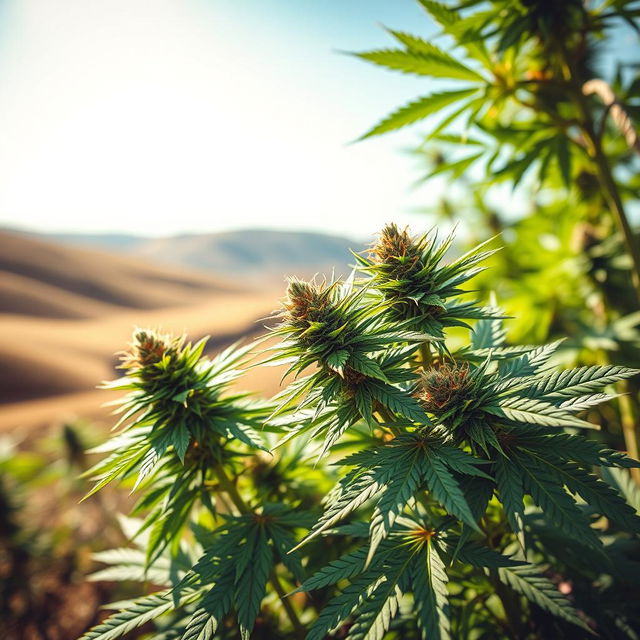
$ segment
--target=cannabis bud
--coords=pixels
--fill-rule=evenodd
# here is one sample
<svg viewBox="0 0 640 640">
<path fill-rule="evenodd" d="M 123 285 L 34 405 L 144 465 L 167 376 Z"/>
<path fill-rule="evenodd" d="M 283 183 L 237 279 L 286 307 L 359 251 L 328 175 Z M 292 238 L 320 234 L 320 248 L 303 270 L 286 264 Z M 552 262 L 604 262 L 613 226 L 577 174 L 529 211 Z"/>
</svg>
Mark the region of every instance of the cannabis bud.
<svg viewBox="0 0 640 640">
<path fill-rule="evenodd" d="M 172 338 L 171 336 L 161 334 L 153 330 L 146 329 L 139 329 L 134 332 L 130 350 L 123 355 L 121 367 L 127 369 L 144 369 L 158 363 L 167 355 L 175 354 L 179 347 L 181 339 Z"/>
<path fill-rule="evenodd" d="M 429 421 L 411 394 L 395 387 L 387 374 L 387 369 L 395 368 L 397 355 L 390 349 L 390 345 L 405 344 L 405 354 L 418 349 L 426 336 L 411 331 L 401 322 L 389 319 L 385 313 L 387 304 L 369 295 L 370 290 L 351 279 L 346 281 L 319 284 L 291 279 L 278 317 L 283 321 L 271 333 L 284 338 L 275 355 L 265 362 L 285 361 L 290 366 L 284 375 L 312 370 L 306 377 L 298 377 L 296 382 L 276 398 L 278 403 L 275 415 L 293 405 L 320 408 L 331 406 L 332 413 L 325 412 L 325 428 L 337 427 L 341 431 L 361 418 L 372 424 L 374 408 L 381 406 L 410 419 Z M 416 375 L 407 368 L 393 374 L 393 383 L 413 383 Z"/>
<path fill-rule="evenodd" d="M 302 360 L 308 364 L 315 362 L 340 372 L 353 350 L 348 341 L 361 333 L 352 320 L 354 310 L 353 305 L 355 299 L 341 296 L 340 283 L 336 282 L 327 285 L 293 279 L 289 283 L 287 293 L 280 316 L 284 320 L 277 332 L 290 337 L 302 352 L 296 352 L 296 356 L 302 354 L 307 357 Z"/>
<path fill-rule="evenodd" d="M 496 309 L 478 307 L 474 302 L 463 302 L 458 297 L 468 292 L 460 287 L 484 269 L 477 265 L 495 252 L 491 250 L 483 251 L 484 243 L 447 264 L 441 263 L 452 246 L 454 237 L 452 233 L 440 241 L 435 230 L 419 236 L 411 236 L 407 229 L 400 230 L 395 224 L 389 224 L 384 229 L 366 256 L 356 255 L 360 270 L 370 278 L 371 288 L 379 293 L 386 306 L 385 314 L 390 321 L 404 323 L 406 329 L 427 334 L 437 339 L 444 339 L 444 328 L 451 326 L 467 326 L 467 320 L 497 317 Z M 433 346 L 439 348 L 437 341 Z"/>
<path fill-rule="evenodd" d="M 377 241 L 373 245 L 370 251 L 370 256 L 376 265 L 384 265 L 389 276 L 399 278 L 406 277 L 414 270 L 419 270 L 422 266 L 420 262 L 420 249 L 408 232 L 407 228 L 400 231 L 396 224 L 389 224 L 384 227 Z"/>
<path fill-rule="evenodd" d="M 421 389 L 418 396 L 421 404 L 426 411 L 437 416 L 452 412 L 459 413 L 468 405 L 468 401 L 473 398 L 474 381 L 470 374 L 470 369 L 468 363 L 444 364 L 428 369 L 422 374 Z"/>
<path fill-rule="evenodd" d="M 330 306 L 330 288 L 326 288 L 322 285 L 317 285 L 313 282 L 307 282 L 296 279 L 290 279 L 286 297 L 283 303 L 283 311 L 281 316 L 287 324 L 302 331 L 307 329 L 315 322 L 321 322 L 325 320 Z"/>
</svg>

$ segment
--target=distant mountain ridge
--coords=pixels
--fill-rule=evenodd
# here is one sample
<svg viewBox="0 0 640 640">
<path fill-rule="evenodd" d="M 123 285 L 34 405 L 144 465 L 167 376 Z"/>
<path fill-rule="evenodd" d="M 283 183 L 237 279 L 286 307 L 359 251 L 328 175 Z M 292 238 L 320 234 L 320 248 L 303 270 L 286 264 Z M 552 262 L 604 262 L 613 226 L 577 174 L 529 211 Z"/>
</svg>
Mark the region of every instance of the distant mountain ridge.
<svg viewBox="0 0 640 640">
<path fill-rule="evenodd" d="M 356 242 L 343 237 L 313 232 L 281 231 L 261 229 L 246 230 L 200 234 L 184 234 L 159 238 L 122 234 L 83 234 L 18 232 L 63 244 L 86 248 L 95 248 L 125 254 L 150 262 L 172 266 L 178 266 L 226 276 L 265 280 L 281 279 L 289 274 L 308 278 L 316 273 L 329 276 L 335 271 L 336 276 L 346 276 L 350 270 L 349 266 L 353 261 L 349 250 L 361 251 L 364 247 Z"/>
</svg>

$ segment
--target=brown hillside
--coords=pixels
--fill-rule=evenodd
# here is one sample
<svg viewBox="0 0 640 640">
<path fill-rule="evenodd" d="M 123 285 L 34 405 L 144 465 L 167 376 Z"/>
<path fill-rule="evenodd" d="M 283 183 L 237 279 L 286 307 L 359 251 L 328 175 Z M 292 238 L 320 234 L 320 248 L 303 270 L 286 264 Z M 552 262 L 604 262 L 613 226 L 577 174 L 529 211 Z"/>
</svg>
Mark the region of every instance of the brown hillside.
<svg viewBox="0 0 640 640">
<path fill-rule="evenodd" d="M 70 292 L 53 285 L 40 282 L 32 278 L 4 271 L 0 273 L 0 313 L 13 313 L 27 316 L 31 316 L 66 319 L 73 319 L 95 317 L 111 313 L 118 309 L 115 305 L 103 302 Z"/>
<path fill-rule="evenodd" d="M 105 314 L 105 305 L 137 309 L 148 309 L 174 306 L 192 302 L 198 297 L 215 293 L 230 293 L 239 289 L 207 275 L 149 264 L 143 261 L 109 253 L 63 246 L 18 234 L 0 231 L 0 312 L 37 316 L 64 317 L 95 317 Z M 98 303 L 95 307 L 87 303 Z"/>
<path fill-rule="evenodd" d="M 76 415 L 105 415 L 99 404 L 109 398 L 94 390 L 100 382 L 117 376 L 118 352 L 126 348 L 134 326 L 155 327 L 175 333 L 186 333 L 193 341 L 209 334 L 211 351 L 262 331 L 260 319 L 266 317 L 276 305 L 282 290 L 250 291 L 208 276 L 183 270 L 152 266 L 132 258 L 66 247 L 0 232 L 0 430 L 34 428 Z M 253 373 L 243 386 L 262 393 L 273 393 L 277 384 L 278 372 L 268 369 L 264 372 Z M 96 406 L 90 410 L 90 403 L 96 401 Z"/>
</svg>

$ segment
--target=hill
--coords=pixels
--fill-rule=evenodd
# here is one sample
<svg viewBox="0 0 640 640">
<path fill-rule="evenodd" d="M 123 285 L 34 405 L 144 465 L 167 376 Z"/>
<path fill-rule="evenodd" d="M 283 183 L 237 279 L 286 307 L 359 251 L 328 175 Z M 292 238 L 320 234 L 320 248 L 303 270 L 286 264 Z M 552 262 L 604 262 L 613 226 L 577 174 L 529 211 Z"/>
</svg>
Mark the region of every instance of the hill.
<svg viewBox="0 0 640 640">
<path fill-rule="evenodd" d="M 349 251 L 355 243 L 345 238 L 308 232 L 287 232 L 267 230 L 245 230 L 218 234 L 184 235 L 149 240 L 136 246 L 134 254 L 158 262 L 169 263 L 203 270 L 218 274 L 237 275 L 246 278 L 281 278 L 287 275 L 310 277 L 317 273 L 330 276 L 334 269 L 341 275 L 348 273 Z"/>
<path fill-rule="evenodd" d="M 119 308 L 149 309 L 173 306 L 191 301 L 196 297 L 237 290 L 226 282 L 202 275 L 144 263 L 125 256 L 113 255 L 103 251 L 67 247 L 20 234 L 0 231 L 0 313 L 15 313 L 32 316 L 68 318 L 99 316 Z"/>
<path fill-rule="evenodd" d="M 94 389 L 99 382 L 119 375 L 115 367 L 119 359 L 113 354 L 125 348 L 134 326 L 158 327 L 176 333 L 188 332 L 191 340 L 210 334 L 210 349 L 215 350 L 234 341 L 264 331 L 260 319 L 268 316 L 282 294 L 282 287 L 257 289 L 195 271 L 152 265 L 138 258 L 56 244 L 20 234 L 0 232 L 0 429 L 28 427 L 85 410 L 94 401 L 96 410 L 108 398 Z M 264 380 L 254 375 L 251 384 L 254 390 L 269 393 L 275 389 L 271 378 Z"/>
</svg>

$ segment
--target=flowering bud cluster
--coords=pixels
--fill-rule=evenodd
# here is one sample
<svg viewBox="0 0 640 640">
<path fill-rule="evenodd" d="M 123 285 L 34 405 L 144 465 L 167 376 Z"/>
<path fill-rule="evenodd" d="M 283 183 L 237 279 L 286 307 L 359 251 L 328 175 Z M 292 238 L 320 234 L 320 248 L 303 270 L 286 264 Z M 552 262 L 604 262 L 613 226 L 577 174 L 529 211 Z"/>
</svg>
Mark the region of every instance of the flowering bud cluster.
<svg viewBox="0 0 640 640">
<path fill-rule="evenodd" d="M 179 353 L 184 341 L 183 337 L 173 337 L 167 334 L 162 334 L 150 329 L 138 329 L 134 333 L 129 352 L 123 353 L 121 368 L 129 370 L 130 373 L 139 375 L 142 379 L 154 378 L 159 371 L 156 365 L 164 361 L 169 361 L 175 358 Z"/>
<path fill-rule="evenodd" d="M 401 230 L 394 224 L 388 224 L 381 232 L 377 241 L 373 245 L 370 251 L 370 255 L 375 263 L 384 271 L 389 278 L 398 279 L 410 277 L 412 273 L 419 271 L 423 268 L 420 248 L 409 233 L 407 229 Z"/>
<path fill-rule="evenodd" d="M 315 342 L 319 339 L 326 338 L 334 330 L 340 327 L 340 323 L 347 322 L 347 318 L 340 314 L 333 301 L 336 285 L 325 286 L 324 284 L 318 285 L 313 282 L 307 282 L 292 278 L 289 283 L 281 314 L 285 326 L 289 327 L 293 336 L 307 344 Z"/>
<path fill-rule="evenodd" d="M 416 396 L 422 408 L 436 419 L 457 442 L 479 439 L 480 443 L 495 440 L 494 431 L 496 424 L 496 417 L 487 412 L 487 408 L 495 399 L 494 381 L 492 375 L 487 375 L 483 367 L 472 368 L 468 362 L 462 361 L 453 363 L 441 363 L 429 368 L 422 373 L 419 388 Z M 479 435 L 479 430 L 485 435 Z"/>
<path fill-rule="evenodd" d="M 462 408 L 468 401 L 473 392 L 474 382 L 470 374 L 469 364 L 464 362 L 459 364 L 446 364 L 426 370 L 422 375 L 419 399 L 424 409 L 430 413 L 438 416 L 457 408 Z"/>
<path fill-rule="evenodd" d="M 447 264 L 441 264 L 453 243 L 452 234 L 439 242 L 436 231 L 420 236 L 411 236 L 407 229 L 401 230 L 393 223 L 384 228 L 366 256 L 356 255 L 361 271 L 370 278 L 370 286 L 381 298 L 387 306 L 386 315 L 393 321 L 407 322 L 410 330 L 423 332 L 442 338 L 445 326 L 466 326 L 465 319 L 491 317 L 490 311 L 479 307 L 472 302 L 461 302 L 456 298 L 467 292 L 460 287 L 484 268 L 477 264 L 491 255 L 493 251 L 480 251 L 483 245 Z"/>
</svg>

